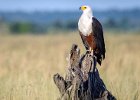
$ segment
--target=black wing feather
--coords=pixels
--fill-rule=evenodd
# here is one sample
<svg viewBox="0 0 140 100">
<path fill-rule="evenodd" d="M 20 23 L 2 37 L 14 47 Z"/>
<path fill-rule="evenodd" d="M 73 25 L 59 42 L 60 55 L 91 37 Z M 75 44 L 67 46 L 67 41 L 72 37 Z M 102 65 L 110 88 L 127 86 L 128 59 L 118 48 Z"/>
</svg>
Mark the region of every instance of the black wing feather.
<svg viewBox="0 0 140 100">
<path fill-rule="evenodd" d="M 95 56 L 97 56 L 97 61 L 101 66 L 101 62 L 105 57 L 105 51 L 106 53 L 105 46 L 104 39 L 102 26 L 100 22 L 94 17 L 92 19 L 93 21 L 92 26 L 93 32 L 95 39 L 97 48 L 97 52 L 95 52 Z"/>
</svg>

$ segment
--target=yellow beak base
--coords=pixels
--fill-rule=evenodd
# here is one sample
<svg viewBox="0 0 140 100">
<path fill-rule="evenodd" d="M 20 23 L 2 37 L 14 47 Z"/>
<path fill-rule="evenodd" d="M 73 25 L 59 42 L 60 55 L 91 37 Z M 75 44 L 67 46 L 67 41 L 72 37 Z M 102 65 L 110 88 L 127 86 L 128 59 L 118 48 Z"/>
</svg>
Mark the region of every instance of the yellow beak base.
<svg viewBox="0 0 140 100">
<path fill-rule="evenodd" d="M 82 9 L 82 11 L 86 9 L 86 7 L 85 6 L 81 6 L 80 9 L 81 11 Z"/>
</svg>

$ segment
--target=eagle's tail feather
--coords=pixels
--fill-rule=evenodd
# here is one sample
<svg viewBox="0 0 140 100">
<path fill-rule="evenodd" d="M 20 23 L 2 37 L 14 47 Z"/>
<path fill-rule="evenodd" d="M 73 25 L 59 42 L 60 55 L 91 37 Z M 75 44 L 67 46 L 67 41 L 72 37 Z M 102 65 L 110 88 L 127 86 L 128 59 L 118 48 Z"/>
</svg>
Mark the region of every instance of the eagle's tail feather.
<svg viewBox="0 0 140 100">
<path fill-rule="evenodd" d="M 102 58 L 100 54 L 95 53 L 96 58 L 99 65 L 101 66 L 102 60 Z"/>
<path fill-rule="evenodd" d="M 97 58 L 97 61 L 100 66 L 101 66 L 101 64 L 102 60 Z"/>
</svg>

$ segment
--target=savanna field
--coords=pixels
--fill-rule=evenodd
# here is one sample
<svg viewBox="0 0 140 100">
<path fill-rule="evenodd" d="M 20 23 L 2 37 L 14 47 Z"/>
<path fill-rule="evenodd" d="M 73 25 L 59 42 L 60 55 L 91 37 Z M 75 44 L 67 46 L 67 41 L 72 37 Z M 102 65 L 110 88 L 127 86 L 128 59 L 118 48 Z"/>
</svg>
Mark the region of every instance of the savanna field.
<svg viewBox="0 0 140 100">
<path fill-rule="evenodd" d="M 6 35 L 0 36 L 0 100 L 55 100 L 59 97 L 59 92 L 53 81 L 53 76 L 55 73 L 59 73 L 63 76 L 66 74 L 67 64 L 66 58 L 73 43 L 75 43 L 79 45 L 81 49 L 81 53 L 85 53 L 85 50 L 78 32 L 70 32 L 69 34 L 65 34 L 47 35 Z M 113 95 L 119 100 L 140 100 L 140 35 L 136 34 L 116 34 L 116 35 L 109 33 L 105 32 L 106 54 L 106 58 L 103 62 L 102 67 L 98 66 L 99 71 L 102 78 L 106 85 L 108 90 L 110 90 Z"/>
</svg>

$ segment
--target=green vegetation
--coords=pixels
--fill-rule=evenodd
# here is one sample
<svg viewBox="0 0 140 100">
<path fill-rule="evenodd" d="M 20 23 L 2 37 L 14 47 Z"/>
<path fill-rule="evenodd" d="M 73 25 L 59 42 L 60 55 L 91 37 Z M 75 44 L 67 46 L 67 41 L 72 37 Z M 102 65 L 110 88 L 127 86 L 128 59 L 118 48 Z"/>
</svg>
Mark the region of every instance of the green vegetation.
<svg viewBox="0 0 140 100">
<path fill-rule="evenodd" d="M 14 23 L 10 25 L 10 31 L 13 33 L 22 33 L 31 32 L 33 30 L 32 27 L 33 29 L 32 24 L 27 23 L 23 22 L 25 23 Z"/>
<path fill-rule="evenodd" d="M 2 26 L 4 27 L 0 27 L 0 29 L 3 28 L 2 29 L 4 28 L 10 31 L 11 34 L 25 34 L 29 33 L 34 34 L 45 34 L 50 32 L 51 31 L 71 31 L 78 30 L 77 27 L 77 22 L 75 21 L 69 21 L 64 23 L 59 21 L 56 21 L 54 22 L 49 25 L 40 25 L 27 22 L 17 22 L 9 24 L 5 23 L 5 27 L 4 25 Z M 120 31 L 125 33 L 129 33 L 130 30 L 132 34 L 132 32 L 134 33 L 140 33 L 139 30 L 140 32 L 140 29 L 130 28 L 127 24 L 127 22 L 128 24 L 127 19 L 123 19 L 120 23 L 115 22 L 113 19 L 110 19 L 104 24 L 103 25 L 104 30 L 109 31 L 115 31 L 119 32 Z"/>
</svg>

